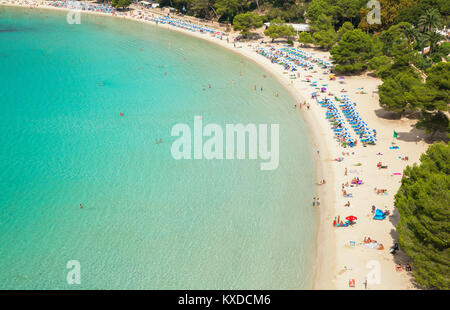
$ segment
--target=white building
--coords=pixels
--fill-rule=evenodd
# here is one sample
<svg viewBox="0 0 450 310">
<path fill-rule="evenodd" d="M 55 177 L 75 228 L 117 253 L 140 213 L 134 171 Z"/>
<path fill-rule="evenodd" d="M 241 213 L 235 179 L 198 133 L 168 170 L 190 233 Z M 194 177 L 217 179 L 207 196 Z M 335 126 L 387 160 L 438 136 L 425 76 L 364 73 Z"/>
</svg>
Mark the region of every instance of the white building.
<svg viewBox="0 0 450 310">
<path fill-rule="evenodd" d="M 309 32 L 310 30 L 310 25 L 305 23 L 298 24 L 294 24 L 288 23 L 285 25 L 289 25 L 293 27 L 296 32 Z M 267 27 L 271 26 L 270 25 L 270 23 L 268 22 L 263 24 Z"/>
<path fill-rule="evenodd" d="M 154 8 L 159 7 L 159 3 L 155 3 L 157 2 L 150 0 L 148 1 L 139 1 L 142 6 L 149 8 Z"/>
</svg>

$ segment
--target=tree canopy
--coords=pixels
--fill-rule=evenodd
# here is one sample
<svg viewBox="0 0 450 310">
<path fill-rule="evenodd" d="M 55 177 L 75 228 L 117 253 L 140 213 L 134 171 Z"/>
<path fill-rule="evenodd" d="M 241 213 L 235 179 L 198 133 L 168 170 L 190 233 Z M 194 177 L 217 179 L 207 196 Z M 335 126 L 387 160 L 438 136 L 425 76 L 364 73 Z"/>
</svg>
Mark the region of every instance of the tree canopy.
<svg viewBox="0 0 450 310">
<path fill-rule="evenodd" d="M 313 43 L 313 38 L 312 38 L 310 33 L 308 32 L 301 32 L 299 35 L 298 41 L 303 44 L 307 46 L 308 44 Z"/>
<path fill-rule="evenodd" d="M 380 105 L 385 109 L 389 111 L 400 112 L 402 113 L 408 110 L 413 111 L 418 109 L 412 93 L 415 88 L 421 85 L 421 80 L 415 73 L 410 70 L 407 71 L 400 72 L 396 75 L 385 79 L 383 84 L 379 86 Z"/>
<path fill-rule="evenodd" d="M 373 57 L 381 55 L 381 46 L 369 35 L 363 32 L 359 29 L 354 29 L 352 30 L 346 30 L 338 44 L 330 51 L 333 61 L 335 64 L 335 70 L 341 72 L 357 72 L 367 69 L 369 62 Z"/>
<path fill-rule="evenodd" d="M 326 49 L 330 49 L 335 43 L 337 39 L 337 34 L 333 26 L 332 21 L 332 17 L 323 14 L 318 17 L 317 23 L 311 25 L 311 30 L 313 34 L 312 36 L 315 44 L 321 47 Z"/>
<path fill-rule="evenodd" d="M 250 33 L 253 29 L 261 27 L 263 24 L 261 17 L 257 14 L 253 12 L 249 12 L 247 13 L 237 14 L 233 20 L 233 25 L 234 29 L 241 32 L 241 33 L 244 37 L 248 37 Z"/>
<path fill-rule="evenodd" d="M 450 251 L 449 247 L 450 233 L 450 210 L 449 206 L 450 196 L 450 146 L 441 143 L 430 146 L 426 153 L 421 156 L 421 165 L 409 166 L 405 169 L 401 187 L 395 197 L 395 204 L 400 214 L 400 220 L 397 226 L 399 237 L 399 244 L 413 260 L 412 266 L 415 278 L 418 283 L 429 288 L 450 289 Z"/>
<path fill-rule="evenodd" d="M 112 0 L 111 5 L 112 7 L 121 8 L 126 8 L 130 6 L 132 2 L 132 0 Z"/>
<path fill-rule="evenodd" d="M 293 27 L 290 25 L 286 25 L 284 21 L 280 18 L 276 18 L 270 22 L 270 26 L 266 29 L 264 33 L 271 38 L 272 38 L 272 41 L 278 38 L 283 37 L 289 38 L 295 35 L 295 31 Z"/>
</svg>

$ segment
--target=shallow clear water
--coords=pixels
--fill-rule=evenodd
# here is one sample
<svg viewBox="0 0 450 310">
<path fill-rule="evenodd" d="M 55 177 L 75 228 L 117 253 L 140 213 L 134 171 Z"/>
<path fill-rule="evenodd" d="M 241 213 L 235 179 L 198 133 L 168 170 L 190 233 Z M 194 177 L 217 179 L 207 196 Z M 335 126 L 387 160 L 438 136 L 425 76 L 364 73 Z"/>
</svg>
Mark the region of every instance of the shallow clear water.
<svg viewBox="0 0 450 310">
<path fill-rule="evenodd" d="M 310 207 L 314 189 L 314 164 L 309 138 L 299 112 L 293 112 L 293 100 L 277 81 L 259 67 L 243 58 L 204 41 L 153 26 L 104 17 L 82 15 L 81 25 L 69 25 L 63 12 L 0 7 L 0 98 L 2 119 L 0 129 L 0 289 L 290 289 L 311 287 L 315 241 L 316 211 Z M 193 124 L 194 115 L 201 115 L 204 123 L 275 123 L 280 124 L 280 162 L 277 170 L 261 172 L 258 160 L 173 160 L 170 151 L 174 138 L 169 135 L 175 123 Z M 81 265 L 81 285 L 67 285 L 66 262 L 77 259 Z M 155 139 L 162 139 L 164 143 L 156 144 Z"/>
</svg>

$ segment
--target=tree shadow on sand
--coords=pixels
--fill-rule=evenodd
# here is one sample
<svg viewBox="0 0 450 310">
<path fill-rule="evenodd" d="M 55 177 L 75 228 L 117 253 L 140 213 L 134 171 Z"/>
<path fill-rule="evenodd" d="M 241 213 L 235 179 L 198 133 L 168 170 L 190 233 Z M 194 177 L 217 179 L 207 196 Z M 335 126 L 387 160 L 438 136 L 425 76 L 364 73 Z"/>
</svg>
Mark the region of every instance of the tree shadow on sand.
<svg viewBox="0 0 450 310">
<path fill-rule="evenodd" d="M 408 142 L 414 142 L 418 143 L 418 142 L 422 141 L 428 144 L 430 144 L 441 141 L 448 143 L 448 139 L 446 134 L 445 132 L 441 133 L 436 133 L 434 136 L 430 134 L 427 134 L 424 130 L 418 129 L 413 125 L 411 125 L 411 130 L 408 132 L 403 132 L 399 131 L 397 139 L 401 141 Z"/>
<path fill-rule="evenodd" d="M 399 244 L 399 248 L 393 255 L 395 265 L 400 265 L 404 268 L 407 264 L 412 265 L 412 260 L 407 253 L 403 251 Z M 389 217 L 389 221 L 396 227 L 400 219 L 400 215 L 398 209 L 394 208 L 393 212 Z M 412 271 L 407 271 L 403 269 L 396 272 L 406 272 L 412 276 L 412 280 L 411 284 L 417 289 L 426 289 L 426 288 L 417 283 L 412 275 Z M 393 244 L 398 243 L 398 233 L 397 229 L 391 229 L 390 234 L 392 238 Z M 396 266 L 391 266 L 394 268 Z"/>
<path fill-rule="evenodd" d="M 381 108 L 376 110 L 375 111 L 376 116 L 383 119 L 392 120 L 400 120 L 401 118 L 401 113 L 395 112 L 387 111 Z"/>
</svg>

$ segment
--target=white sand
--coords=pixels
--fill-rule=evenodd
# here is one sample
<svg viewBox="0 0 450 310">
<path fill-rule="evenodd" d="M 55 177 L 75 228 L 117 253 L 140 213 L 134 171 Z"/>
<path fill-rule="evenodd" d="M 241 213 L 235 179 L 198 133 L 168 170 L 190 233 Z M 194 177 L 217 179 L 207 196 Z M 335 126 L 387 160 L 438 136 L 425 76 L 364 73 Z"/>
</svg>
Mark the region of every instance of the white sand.
<svg viewBox="0 0 450 310">
<path fill-rule="evenodd" d="M 339 84 L 340 80 L 330 81 L 327 74 L 323 74 L 320 68 L 317 73 L 300 71 L 301 79 L 291 80 L 280 65 L 274 64 L 254 51 L 257 44 L 237 44 L 238 48 L 234 48 L 231 35 L 229 44 L 224 36 L 223 41 L 206 34 L 196 33 L 162 24 L 158 26 L 202 38 L 243 55 L 257 63 L 282 83 L 291 94 L 297 103 L 307 100 L 311 107 L 309 111 L 304 107 L 296 110 L 303 114 L 314 143 L 314 147 L 320 151 L 317 162 L 317 179 L 326 179 L 326 184 L 318 187 L 318 194 L 321 201 L 314 289 L 365 289 L 363 282 L 371 269 L 366 267 L 369 262 L 376 261 L 380 263 L 380 284 L 368 284 L 368 289 L 407 289 L 414 288 L 410 274 L 405 271 L 396 271 L 394 257 L 389 252 L 389 248 L 395 243 L 396 233 L 394 224 L 398 219 L 398 213 L 394 210 L 393 199 L 400 185 L 401 176 L 393 176 L 392 173 L 401 172 L 406 166 L 418 161 L 420 156 L 426 149 L 428 145 L 420 139 L 425 135 L 422 131 L 413 129 L 414 120 L 391 120 L 378 117 L 376 112 L 385 114 L 378 105 L 377 87 L 382 83 L 379 79 L 365 76 L 345 77 L 345 84 Z M 312 75 L 311 81 L 317 81 L 318 85 L 328 84 L 327 90 L 340 97 L 340 89 L 345 88 L 351 101 L 357 102 L 357 110 L 369 127 L 377 130 L 377 145 L 364 147 L 359 143 L 357 147 L 344 149 L 333 139 L 332 131 L 325 117 L 325 110 L 309 98 L 315 89 L 302 81 L 306 75 Z M 357 224 L 351 227 L 337 228 L 332 227 L 333 217 L 340 215 L 342 219 L 349 215 L 357 216 Z M 353 198 L 344 198 L 341 191 L 341 184 L 348 182 L 357 175 L 365 183 L 357 187 L 347 187 L 347 192 L 353 193 Z M 395 215 L 382 221 L 372 220 L 371 209 L 372 204 L 382 210 L 388 209 Z M 384 245 L 384 250 L 368 249 L 361 243 L 366 235 Z M 10 4 L 30 7 L 31 1 L 2 0 L 0 4 Z M 394 130 L 400 133 L 400 139 L 394 139 L 399 150 L 390 150 Z M 310 49 L 303 49 L 318 56 L 329 58 L 329 53 Z M 381 196 L 374 193 L 374 188 L 388 189 L 388 196 Z M 380 161 L 389 168 L 379 170 L 376 165 Z M 356 288 L 349 288 L 349 279 L 355 279 Z M 363 87 L 366 94 L 356 94 L 356 89 Z M 345 161 L 339 163 L 332 160 L 339 157 L 344 157 Z M 399 156 L 409 156 L 408 162 L 396 158 Z M 41 8 L 54 8 L 39 4 L 42 1 L 34 1 Z M 342 156 L 343 151 L 356 154 L 349 156 Z M 357 246 L 349 247 L 349 241 L 355 241 Z M 343 207 L 347 200 L 351 202 L 351 207 Z M 344 176 L 345 167 L 349 170 L 348 176 Z M 106 15 L 102 13 L 84 12 L 83 13 Z M 352 165 L 362 163 L 359 167 Z"/>
</svg>

